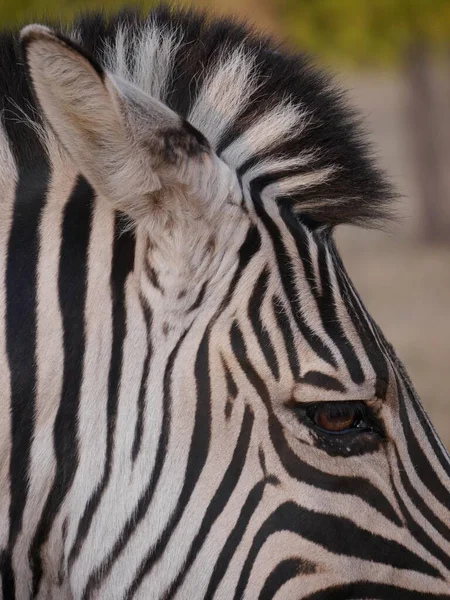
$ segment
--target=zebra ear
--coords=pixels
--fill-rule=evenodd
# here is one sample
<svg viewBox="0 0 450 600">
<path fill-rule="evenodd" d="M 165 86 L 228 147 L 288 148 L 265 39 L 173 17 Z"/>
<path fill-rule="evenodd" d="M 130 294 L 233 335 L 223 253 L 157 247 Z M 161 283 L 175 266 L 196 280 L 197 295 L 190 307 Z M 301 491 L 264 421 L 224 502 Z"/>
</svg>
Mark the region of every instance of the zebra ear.
<svg viewBox="0 0 450 600">
<path fill-rule="evenodd" d="M 71 41 L 43 26 L 31 25 L 21 31 L 21 40 L 30 79 L 39 103 L 50 126 L 80 171 L 99 193 L 111 199 L 117 208 L 136 220 L 149 219 L 152 206 L 161 205 L 161 194 L 165 187 L 181 184 L 196 196 L 207 196 L 209 190 L 223 188 L 223 178 L 231 182 L 225 172 L 227 168 L 211 150 L 205 137 L 164 104 L 145 94 L 130 83 L 120 80 L 108 72 L 82 49 Z"/>
</svg>

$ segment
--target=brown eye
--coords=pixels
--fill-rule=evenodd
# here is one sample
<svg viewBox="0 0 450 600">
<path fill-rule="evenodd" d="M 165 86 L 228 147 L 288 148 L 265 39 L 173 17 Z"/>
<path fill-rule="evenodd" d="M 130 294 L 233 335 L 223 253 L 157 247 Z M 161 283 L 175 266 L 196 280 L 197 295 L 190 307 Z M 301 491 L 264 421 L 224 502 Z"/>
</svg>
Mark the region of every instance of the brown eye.
<svg viewBox="0 0 450 600">
<path fill-rule="evenodd" d="M 339 433 L 357 427 L 364 427 L 357 409 L 350 404 L 338 403 L 324 403 L 315 407 L 312 417 L 315 424 L 323 430 L 334 433 Z"/>
</svg>

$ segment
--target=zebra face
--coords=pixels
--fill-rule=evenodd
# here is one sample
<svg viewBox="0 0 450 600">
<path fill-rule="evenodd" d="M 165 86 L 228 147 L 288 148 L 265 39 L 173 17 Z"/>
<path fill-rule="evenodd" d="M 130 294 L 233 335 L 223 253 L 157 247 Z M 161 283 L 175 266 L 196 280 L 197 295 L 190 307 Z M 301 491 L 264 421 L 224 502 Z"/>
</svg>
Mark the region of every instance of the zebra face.
<svg viewBox="0 0 450 600">
<path fill-rule="evenodd" d="M 248 40 L 236 43 L 230 31 L 220 53 L 201 58 L 188 82 L 202 80 L 184 120 L 174 108 L 187 89 L 164 93 L 167 62 L 183 81 L 179 52 L 189 52 L 182 28 L 162 14 L 140 31 L 117 29 L 98 60 L 71 41 L 42 26 L 26 27 L 21 36 L 29 80 L 46 121 L 42 137 L 53 172 L 40 226 L 39 285 L 37 292 L 37 388 L 28 464 L 18 443 L 11 443 L 11 466 L 30 477 L 11 476 L 10 535 L 0 538 L 0 570 L 4 589 L 14 597 L 102 598 L 227 599 L 424 598 L 450 599 L 450 463 L 399 361 L 363 305 L 346 272 L 333 241 L 333 226 L 379 216 L 386 189 L 358 141 L 349 117 L 317 74 L 268 48 Z M 14 229 L 9 242 L 10 265 L 20 250 L 21 230 Z M 192 48 L 204 53 L 211 41 L 194 28 Z M 8 307 L 9 348 L 19 347 Z M 124 67 L 131 50 L 137 52 L 135 73 Z M 152 82 L 142 69 L 143 57 L 156 69 Z M 23 389 L 12 376 L 12 399 Z M 298 70 L 292 90 L 287 91 L 294 67 Z M 10 401 L 15 419 L 21 403 Z M 127 46 L 127 35 L 143 36 Z"/>
<path fill-rule="evenodd" d="M 246 576 L 242 575 L 240 592 L 248 588 L 258 555 L 278 557 L 277 565 L 263 586 L 264 593 L 293 578 L 284 588 L 286 598 L 295 597 L 295 575 L 303 573 L 307 590 L 315 589 L 313 573 L 328 587 L 323 597 L 335 593 L 337 597 L 366 596 L 389 597 L 398 589 L 420 589 L 426 597 L 445 596 L 448 592 L 449 488 L 446 456 L 397 357 L 365 309 L 353 287 L 329 235 L 306 224 L 288 210 L 273 211 L 260 197 L 256 202 L 262 243 L 246 266 L 242 278 L 251 275 L 250 293 L 235 293 L 243 305 L 231 312 L 229 351 L 224 366 L 228 398 L 241 399 L 254 409 L 255 420 L 252 441 L 258 440 L 258 457 L 266 488 L 257 508 L 266 511 L 254 538 Z M 333 572 L 322 572 L 324 549 L 335 557 Z M 321 593 L 305 593 L 308 598 L 322 597 Z"/>
</svg>

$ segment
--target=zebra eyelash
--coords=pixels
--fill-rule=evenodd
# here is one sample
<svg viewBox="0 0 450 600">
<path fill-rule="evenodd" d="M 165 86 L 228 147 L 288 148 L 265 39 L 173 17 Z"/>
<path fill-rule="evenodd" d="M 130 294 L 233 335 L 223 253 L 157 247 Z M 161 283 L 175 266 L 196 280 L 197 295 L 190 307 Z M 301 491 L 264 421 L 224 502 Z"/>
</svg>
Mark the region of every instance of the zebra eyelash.
<svg viewBox="0 0 450 600">
<path fill-rule="evenodd" d="M 311 403 L 307 408 L 306 412 L 309 418 L 314 422 L 312 418 L 313 413 L 319 409 L 325 409 L 328 418 L 343 417 L 348 410 L 352 411 L 356 423 L 353 427 L 338 433 L 334 433 L 323 431 L 332 435 L 342 435 L 363 433 L 372 432 L 370 433 L 384 434 L 381 423 L 372 410 L 364 401 L 345 401 L 319 402 Z"/>
<path fill-rule="evenodd" d="M 315 446 L 325 451 L 332 456 L 346 456 L 361 455 L 377 450 L 386 437 L 383 425 L 371 407 L 363 401 L 355 400 L 353 401 L 336 401 L 304 403 L 290 402 L 287 407 L 295 414 L 298 421 L 313 433 Z M 354 424 L 347 429 L 337 432 L 329 431 L 318 426 L 314 417 L 318 409 L 325 410 L 325 415 L 330 419 L 342 417 L 350 413 L 354 419 Z"/>
</svg>

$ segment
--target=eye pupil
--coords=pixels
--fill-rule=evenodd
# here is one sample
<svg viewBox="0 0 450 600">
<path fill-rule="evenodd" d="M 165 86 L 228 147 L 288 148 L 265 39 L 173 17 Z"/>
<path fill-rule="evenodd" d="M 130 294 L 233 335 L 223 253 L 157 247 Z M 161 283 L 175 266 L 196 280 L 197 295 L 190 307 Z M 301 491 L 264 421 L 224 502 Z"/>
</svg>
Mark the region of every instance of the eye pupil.
<svg viewBox="0 0 450 600">
<path fill-rule="evenodd" d="M 357 425 L 357 416 L 353 410 L 349 407 L 346 408 L 334 413 L 334 415 L 327 405 L 317 408 L 314 414 L 314 421 L 317 426 L 327 431 L 336 432 L 341 432 L 349 429 Z"/>
</svg>

